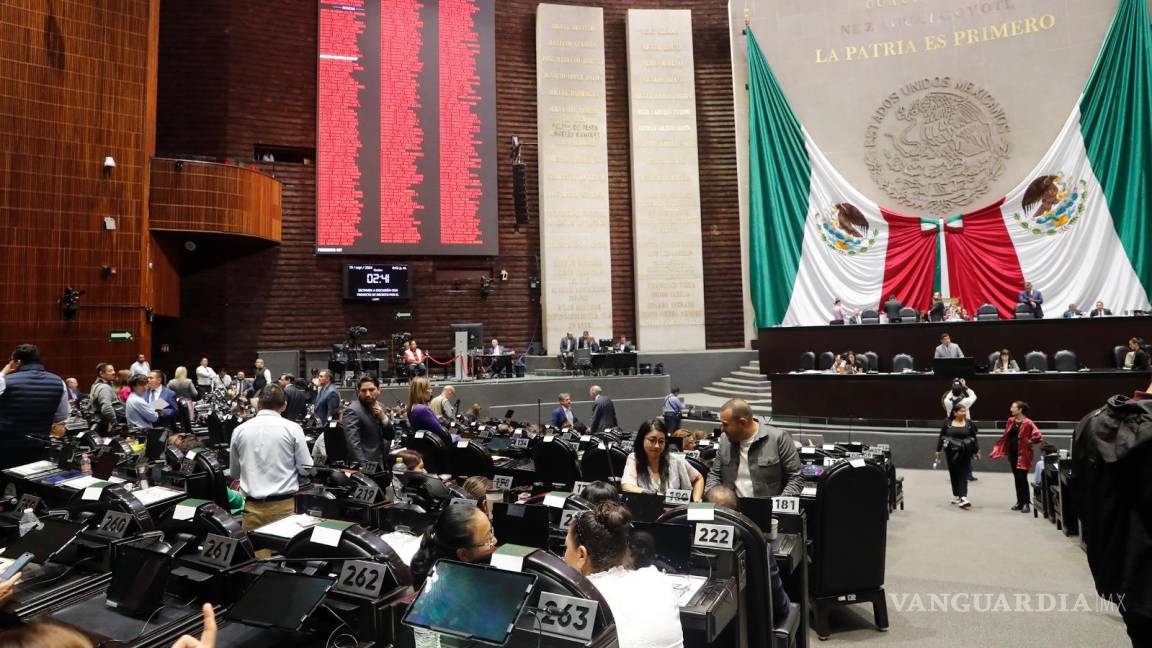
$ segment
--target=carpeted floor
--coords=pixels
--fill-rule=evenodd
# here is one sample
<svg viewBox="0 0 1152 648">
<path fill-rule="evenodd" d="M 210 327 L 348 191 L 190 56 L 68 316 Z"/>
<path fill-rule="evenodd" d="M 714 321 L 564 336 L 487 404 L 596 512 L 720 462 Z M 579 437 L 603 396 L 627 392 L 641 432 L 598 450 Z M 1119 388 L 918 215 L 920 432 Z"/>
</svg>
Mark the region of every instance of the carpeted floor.
<svg viewBox="0 0 1152 648">
<path fill-rule="evenodd" d="M 893 513 L 888 524 L 886 586 L 890 627 L 884 634 L 874 630 L 871 605 L 863 604 L 837 609 L 832 616 L 833 635 L 821 643 L 812 631 L 810 646 L 846 643 L 924 648 L 1029 647 L 1045 648 L 1095 646 L 1121 647 L 1130 645 L 1120 614 L 1095 596 L 1091 575 L 1077 537 L 1066 537 L 1046 520 L 1008 510 L 1014 500 L 1011 474 L 981 473 L 977 467 L 978 481 L 970 483 L 971 510 L 964 511 L 952 506 L 947 474 L 944 470 L 901 470 L 905 480 L 905 510 Z"/>
</svg>

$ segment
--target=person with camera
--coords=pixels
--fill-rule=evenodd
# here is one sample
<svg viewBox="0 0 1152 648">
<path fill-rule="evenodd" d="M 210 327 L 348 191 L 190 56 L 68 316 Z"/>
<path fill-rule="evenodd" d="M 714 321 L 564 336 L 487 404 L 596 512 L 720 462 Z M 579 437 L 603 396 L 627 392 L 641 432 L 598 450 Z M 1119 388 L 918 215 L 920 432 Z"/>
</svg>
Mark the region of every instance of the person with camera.
<svg viewBox="0 0 1152 648">
<path fill-rule="evenodd" d="M 975 391 L 968 387 L 964 378 L 955 378 L 949 391 L 945 392 L 942 398 L 942 404 L 946 413 L 950 416 L 953 409 L 956 405 L 961 405 L 965 408 L 968 418 L 971 419 L 971 407 L 976 402 L 977 398 Z M 969 462 L 965 478 L 969 481 L 976 481 L 979 479 L 973 474 L 971 463 Z"/>
<path fill-rule="evenodd" d="M 952 407 L 948 418 L 941 429 L 934 457 L 934 464 L 939 461 L 941 451 L 944 451 L 953 497 L 951 503 L 963 509 L 968 509 L 972 506 L 968 496 L 968 488 L 966 474 L 970 472 L 972 459 L 979 460 L 980 456 L 976 425 L 968 416 L 968 409 L 962 404 L 958 403 Z"/>
</svg>

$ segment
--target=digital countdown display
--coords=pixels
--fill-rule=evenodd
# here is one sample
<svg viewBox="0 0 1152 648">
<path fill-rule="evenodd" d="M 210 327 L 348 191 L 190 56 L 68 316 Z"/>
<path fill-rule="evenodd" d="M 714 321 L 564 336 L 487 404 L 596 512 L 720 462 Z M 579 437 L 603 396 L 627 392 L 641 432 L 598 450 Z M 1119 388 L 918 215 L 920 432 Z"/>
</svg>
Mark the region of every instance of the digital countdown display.
<svg viewBox="0 0 1152 648">
<path fill-rule="evenodd" d="M 344 279 L 344 298 L 348 300 L 373 301 L 409 299 L 410 295 L 409 269 L 407 265 L 389 264 L 384 265 L 362 264 L 350 264 L 345 266 Z"/>
<path fill-rule="evenodd" d="M 319 3 L 316 254 L 394 255 L 494 255 L 498 253 L 494 23 L 494 0 L 324 0 Z"/>
</svg>

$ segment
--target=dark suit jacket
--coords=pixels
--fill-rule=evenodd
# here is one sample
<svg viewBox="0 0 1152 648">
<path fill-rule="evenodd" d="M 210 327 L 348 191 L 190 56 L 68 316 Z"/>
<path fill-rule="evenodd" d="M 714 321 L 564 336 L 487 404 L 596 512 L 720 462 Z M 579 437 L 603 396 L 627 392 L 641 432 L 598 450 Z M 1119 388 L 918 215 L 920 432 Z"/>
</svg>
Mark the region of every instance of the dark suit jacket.
<svg viewBox="0 0 1152 648">
<path fill-rule="evenodd" d="M 1097 317 L 1101 315 L 1099 310 L 1093 309 L 1090 315 L 1092 317 Z M 1111 316 L 1112 314 L 1111 310 L 1104 308 L 1103 311 L 1103 315 L 1107 316 Z"/>
<path fill-rule="evenodd" d="M 1033 310 L 1034 318 L 1041 319 L 1044 317 L 1042 308 L 1043 298 L 1041 291 L 1033 289 L 1031 298 L 1035 303 Z M 1018 303 L 1028 304 L 1029 296 L 1026 291 L 1021 291 L 1018 295 Z"/>
<path fill-rule="evenodd" d="M 944 303 L 942 302 L 937 302 L 932 305 L 929 314 L 929 320 L 935 322 L 940 322 L 944 320 L 945 312 L 946 309 Z"/>
<path fill-rule="evenodd" d="M 883 310 L 888 320 L 893 321 L 900 319 L 900 311 L 903 306 L 901 302 L 895 299 L 884 302 L 883 306 Z"/>
<path fill-rule="evenodd" d="M 287 403 L 286 408 L 282 413 L 282 417 L 297 422 L 303 420 L 307 410 L 308 396 L 307 392 L 293 384 L 288 384 L 284 388 Z"/>
<path fill-rule="evenodd" d="M 613 401 L 602 393 L 594 400 L 593 411 L 593 417 L 589 432 L 594 434 L 601 432 L 609 428 L 617 427 L 618 425 Z"/>
<path fill-rule="evenodd" d="M 159 416 L 158 423 L 162 425 L 173 421 L 176 413 L 176 401 L 177 397 L 173 390 L 162 386 L 159 393 L 159 397 L 169 405 L 158 412 Z"/>
<path fill-rule="evenodd" d="M 339 410 L 340 406 L 340 399 L 338 391 L 334 384 L 328 384 L 320 389 L 316 397 L 315 415 L 321 425 L 326 425 L 331 417 L 335 416 Z"/>
<path fill-rule="evenodd" d="M 386 425 L 369 410 L 368 411 L 358 399 L 343 409 L 342 425 L 348 451 L 348 461 L 362 463 L 366 461 L 382 462 L 384 454 L 389 448 L 394 434 L 391 425 Z"/>
<path fill-rule="evenodd" d="M 561 342 L 560 351 L 562 354 L 573 353 L 577 347 L 577 339 L 573 338 L 564 337 Z"/>
<path fill-rule="evenodd" d="M 561 406 L 557 406 L 552 413 L 552 420 L 551 424 L 555 427 L 562 428 L 566 425 L 567 421 L 564 412 L 564 408 Z M 580 421 L 573 410 L 573 425 L 577 424 Z"/>
<path fill-rule="evenodd" d="M 630 353 L 635 352 L 635 345 L 631 342 L 626 342 L 624 345 L 616 344 L 614 348 L 615 352 Z"/>
<path fill-rule="evenodd" d="M 593 352 L 599 351 L 599 344 L 595 339 L 589 340 L 583 339 L 585 338 L 580 338 L 577 343 L 577 348 L 589 348 Z"/>
</svg>

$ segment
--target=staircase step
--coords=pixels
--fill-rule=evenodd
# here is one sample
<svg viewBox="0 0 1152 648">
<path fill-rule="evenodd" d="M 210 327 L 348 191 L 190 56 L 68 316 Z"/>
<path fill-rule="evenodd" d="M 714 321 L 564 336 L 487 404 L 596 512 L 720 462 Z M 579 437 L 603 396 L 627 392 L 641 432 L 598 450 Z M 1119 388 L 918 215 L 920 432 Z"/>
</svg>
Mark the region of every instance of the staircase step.
<svg viewBox="0 0 1152 648">
<path fill-rule="evenodd" d="M 748 385 L 762 387 L 770 386 L 770 382 L 764 379 L 751 378 L 746 375 L 738 375 L 734 374 L 715 381 L 718 383 L 722 382 L 727 383 L 741 385 Z"/>
<path fill-rule="evenodd" d="M 737 370 L 730 373 L 730 376 L 753 380 L 768 381 L 768 378 L 763 374 L 756 371 Z"/>
<path fill-rule="evenodd" d="M 705 393 L 730 398 L 739 398 L 750 401 L 754 400 L 771 402 L 770 393 L 767 394 L 760 392 L 732 389 L 720 388 L 712 386 L 705 386 L 703 389 Z"/>
<path fill-rule="evenodd" d="M 734 382 L 729 382 L 727 378 L 711 384 L 718 389 L 724 389 L 734 391 L 741 391 L 769 395 L 771 394 L 771 386 L 768 384 L 750 384 Z"/>
</svg>

